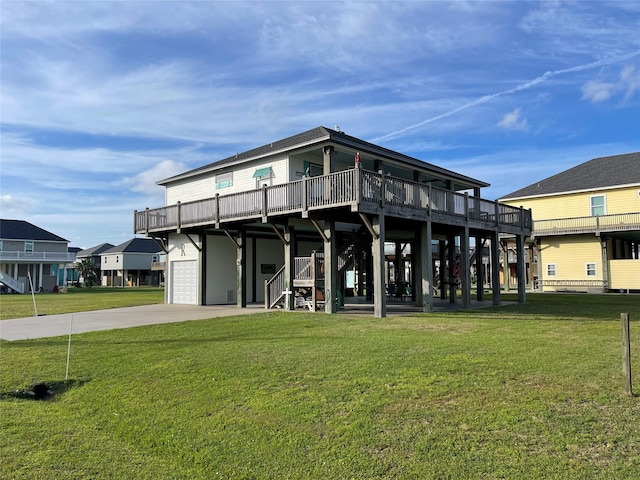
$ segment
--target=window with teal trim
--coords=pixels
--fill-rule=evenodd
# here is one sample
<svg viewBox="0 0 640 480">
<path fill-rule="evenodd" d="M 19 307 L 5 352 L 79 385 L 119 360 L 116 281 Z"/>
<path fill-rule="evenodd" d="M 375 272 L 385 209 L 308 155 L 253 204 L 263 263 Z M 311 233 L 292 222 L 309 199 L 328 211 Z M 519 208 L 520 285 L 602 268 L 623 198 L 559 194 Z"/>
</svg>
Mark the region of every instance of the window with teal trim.
<svg viewBox="0 0 640 480">
<path fill-rule="evenodd" d="M 233 184 L 233 172 L 229 172 L 225 173 L 216 175 L 215 179 L 216 185 L 216 189 L 221 189 L 231 187 Z"/>
</svg>

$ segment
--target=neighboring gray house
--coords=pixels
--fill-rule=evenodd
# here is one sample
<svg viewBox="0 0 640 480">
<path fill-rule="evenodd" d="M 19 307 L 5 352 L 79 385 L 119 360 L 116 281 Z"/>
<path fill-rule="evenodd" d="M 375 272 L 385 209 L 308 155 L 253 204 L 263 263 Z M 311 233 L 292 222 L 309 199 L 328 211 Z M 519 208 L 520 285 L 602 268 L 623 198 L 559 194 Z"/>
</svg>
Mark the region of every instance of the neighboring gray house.
<svg viewBox="0 0 640 480">
<path fill-rule="evenodd" d="M 93 247 L 79 251 L 76 255 L 77 262 L 80 262 L 88 258 L 93 263 L 95 272 L 98 279 L 98 284 L 103 284 L 100 277 L 101 271 L 101 267 L 102 253 L 110 249 L 114 248 L 114 245 L 107 243 L 103 243 Z M 81 280 L 80 278 L 77 280 Z"/>
<path fill-rule="evenodd" d="M 0 283 L 3 289 L 23 293 L 31 291 L 29 276 L 34 290 L 50 291 L 61 285 L 59 278 L 66 279 L 66 272 L 59 276 L 59 271 L 67 269 L 65 264 L 75 262 L 75 253 L 69 253 L 68 240 L 23 220 L 1 219 L 0 224 Z"/>
<path fill-rule="evenodd" d="M 152 269 L 152 264 L 159 262 L 163 253 L 161 248 L 155 240 L 147 238 L 135 238 L 101 252 L 101 267 L 102 286 L 114 286 L 118 287 L 131 286 L 159 286 L 162 278 L 161 272 Z"/>
</svg>

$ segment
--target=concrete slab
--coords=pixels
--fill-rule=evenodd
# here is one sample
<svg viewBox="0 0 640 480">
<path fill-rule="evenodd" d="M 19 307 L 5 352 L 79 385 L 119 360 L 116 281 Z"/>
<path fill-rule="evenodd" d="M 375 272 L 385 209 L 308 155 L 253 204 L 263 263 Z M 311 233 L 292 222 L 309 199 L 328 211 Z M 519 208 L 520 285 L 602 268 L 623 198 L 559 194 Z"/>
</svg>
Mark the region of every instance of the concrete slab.
<svg viewBox="0 0 640 480">
<path fill-rule="evenodd" d="M 72 334 L 176 322 L 267 312 L 263 304 L 253 304 L 241 309 L 233 305 L 202 306 L 165 304 L 151 305 L 53 315 L 4 320 L 0 322 L 0 339 L 12 341 L 68 335 L 71 328 Z M 339 310 L 338 314 L 351 315 L 374 316 L 373 304 L 363 298 L 351 298 L 346 301 L 343 309 Z M 423 311 L 412 302 L 388 302 L 387 307 L 387 317 L 419 313 Z M 435 312 L 462 310 L 460 302 L 453 304 L 447 300 L 439 300 L 435 301 Z M 479 302 L 471 301 L 470 309 L 483 308 L 493 306 L 491 301 Z M 318 311 L 318 316 L 325 313 Z M 297 311 L 308 312 L 307 309 Z"/>
<path fill-rule="evenodd" d="M 141 306 L 53 315 L 4 320 L 0 322 L 0 338 L 9 341 L 68 335 L 71 327 L 72 333 L 79 333 L 176 322 L 266 312 L 263 305 L 253 305 L 247 308 L 239 309 L 234 306 L 203 306 L 158 304 L 154 305 Z"/>
</svg>

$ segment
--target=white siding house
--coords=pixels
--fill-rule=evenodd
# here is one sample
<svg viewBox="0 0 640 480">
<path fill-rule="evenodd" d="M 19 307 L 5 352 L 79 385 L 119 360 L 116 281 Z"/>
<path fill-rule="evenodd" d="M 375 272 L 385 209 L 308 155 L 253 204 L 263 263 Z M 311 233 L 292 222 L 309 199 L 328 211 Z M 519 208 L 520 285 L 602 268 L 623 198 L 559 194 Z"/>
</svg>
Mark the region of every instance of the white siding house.
<svg viewBox="0 0 640 480">
<path fill-rule="evenodd" d="M 453 253 L 460 244 L 465 254 L 457 258 L 441 249 L 441 262 L 451 266 L 457 261 L 469 262 L 469 235 L 491 238 L 501 232 L 511 232 L 520 239 L 530 231 L 530 213 L 480 198 L 480 191 L 489 184 L 325 127 L 318 127 L 157 182 L 165 188 L 166 206 L 134 212 L 134 232 L 159 240 L 166 250 L 167 274 L 166 301 L 170 303 L 207 304 L 235 304 L 240 307 L 251 301 L 292 308 L 293 300 L 282 306 L 282 294 L 307 281 L 311 254 L 322 263 L 313 268 L 313 281 L 322 279 L 327 313 L 335 311 L 335 299 L 344 288 L 345 269 L 357 262 L 377 293 L 385 290 L 385 242 L 412 243 L 408 251 L 426 254 L 414 257 L 410 272 L 415 301 L 429 311 L 433 302 L 431 249 L 433 242 L 445 245 Z M 384 295 L 374 295 L 374 315 L 385 316 Z M 470 283 L 464 278 L 462 304 L 469 304 Z M 442 295 L 446 295 L 444 277 L 440 283 Z M 519 286 L 522 299 L 525 291 Z"/>
</svg>

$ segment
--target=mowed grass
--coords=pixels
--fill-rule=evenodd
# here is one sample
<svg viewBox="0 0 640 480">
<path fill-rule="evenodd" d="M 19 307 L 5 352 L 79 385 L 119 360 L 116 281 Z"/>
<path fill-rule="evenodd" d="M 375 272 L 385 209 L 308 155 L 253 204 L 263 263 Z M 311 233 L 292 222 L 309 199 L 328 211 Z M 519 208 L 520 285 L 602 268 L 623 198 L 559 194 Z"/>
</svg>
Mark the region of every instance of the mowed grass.
<svg viewBox="0 0 640 480">
<path fill-rule="evenodd" d="M 38 315 L 47 315 L 105 309 L 164 303 L 164 289 L 156 287 L 110 288 L 93 287 L 91 288 L 69 288 L 66 293 L 38 293 L 33 296 L 29 294 L 6 294 L 0 295 L 0 320 L 35 316 L 34 297 Z"/>
<path fill-rule="evenodd" d="M 68 337 L 0 343 L 0 478 L 10 478 L 297 479 L 447 479 L 507 478 L 512 479 L 640 479 L 640 397 L 622 395 L 620 311 L 632 314 L 632 359 L 640 359 L 640 296 L 528 295 L 528 303 L 473 311 L 379 319 L 341 315 L 278 312 L 74 335 L 71 345 L 70 381 L 64 382 Z M 58 392 L 47 401 L 25 399 L 20 392 L 39 380 L 53 383 Z M 640 390 L 640 375 L 634 370 L 633 384 Z"/>
</svg>

